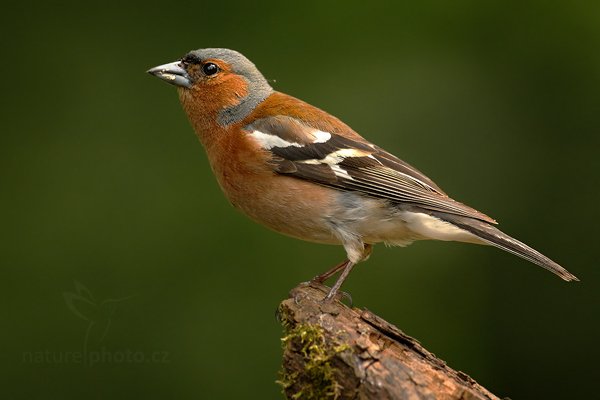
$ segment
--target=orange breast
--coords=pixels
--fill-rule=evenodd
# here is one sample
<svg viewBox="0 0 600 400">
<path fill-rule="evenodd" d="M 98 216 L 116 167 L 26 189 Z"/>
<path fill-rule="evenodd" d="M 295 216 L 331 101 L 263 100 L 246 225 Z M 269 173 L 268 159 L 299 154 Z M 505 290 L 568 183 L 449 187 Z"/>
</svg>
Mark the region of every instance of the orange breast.
<svg viewBox="0 0 600 400">
<path fill-rule="evenodd" d="M 268 162 L 268 154 L 259 148 L 255 142 L 242 131 L 233 129 L 217 143 L 224 150 L 218 151 L 210 145 L 207 150 L 212 169 L 223 191 L 230 202 L 253 220 L 281 233 L 305 240 L 323 243 L 340 243 L 334 235 L 328 222 L 328 216 L 333 215 L 336 194 L 335 190 L 298 179 L 277 174 L 270 169 Z"/>
</svg>

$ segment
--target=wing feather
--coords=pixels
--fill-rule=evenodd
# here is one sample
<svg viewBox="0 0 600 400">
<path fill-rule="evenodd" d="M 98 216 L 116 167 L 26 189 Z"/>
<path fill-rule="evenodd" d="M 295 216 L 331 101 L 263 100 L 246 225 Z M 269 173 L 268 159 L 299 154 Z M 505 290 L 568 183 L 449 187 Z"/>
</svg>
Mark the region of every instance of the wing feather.
<svg viewBox="0 0 600 400">
<path fill-rule="evenodd" d="M 429 178 L 415 168 L 386 151 L 368 142 L 353 132 L 349 137 L 321 131 L 318 126 L 310 126 L 294 118 L 282 116 L 259 119 L 244 129 L 263 149 L 271 154 L 271 162 L 275 172 L 343 190 L 360 192 L 368 196 L 385 199 L 396 204 L 411 204 L 425 209 L 474 218 L 490 223 L 496 223 L 492 218 L 472 208 L 452 199 Z"/>
</svg>

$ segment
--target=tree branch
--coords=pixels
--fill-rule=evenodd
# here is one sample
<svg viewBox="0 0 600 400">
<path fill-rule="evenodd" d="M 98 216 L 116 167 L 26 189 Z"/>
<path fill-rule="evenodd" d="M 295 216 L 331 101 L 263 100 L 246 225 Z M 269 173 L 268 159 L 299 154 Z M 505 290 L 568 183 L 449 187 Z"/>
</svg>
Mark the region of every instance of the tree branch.
<svg viewBox="0 0 600 400">
<path fill-rule="evenodd" d="M 406 335 L 396 327 L 367 310 L 350 308 L 338 301 L 327 303 L 321 301 L 327 292 L 327 287 L 313 284 L 302 284 L 290 291 L 290 297 L 281 303 L 277 314 L 285 329 L 283 363 L 279 383 L 283 386 L 285 395 L 290 399 L 387 399 L 498 400 L 498 398 L 462 372 L 453 370 L 427 350 L 416 340 Z"/>
</svg>

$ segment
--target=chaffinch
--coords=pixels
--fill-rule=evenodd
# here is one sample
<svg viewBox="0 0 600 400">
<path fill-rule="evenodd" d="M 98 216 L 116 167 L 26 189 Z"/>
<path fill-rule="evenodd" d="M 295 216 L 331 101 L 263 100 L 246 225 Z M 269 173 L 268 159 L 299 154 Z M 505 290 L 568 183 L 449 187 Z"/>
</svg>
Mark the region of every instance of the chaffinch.
<svg viewBox="0 0 600 400">
<path fill-rule="evenodd" d="M 191 51 L 178 61 L 149 69 L 149 73 L 177 87 L 180 101 L 196 133 L 206 150 L 211 167 L 225 195 L 233 205 L 254 220 L 280 233 L 312 242 L 343 245 L 348 259 L 313 279 L 321 283 L 341 270 L 341 274 L 325 298 L 332 300 L 355 264 L 368 258 L 374 244 L 382 242 L 388 245 L 405 246 L 416 240 L 430 239 L 491 245 L 521 257 L 550 271 L 567 281 L 579 280 L 561 266 L 540 253 L 495 228 L 496 221 L 483 213 L 452 199 L 430 179 L 414 167 L 366 140 L 337 118 L 294 97 L 275 91 L 251 61 L 238 52 L 228 49 L 210 48 Z"/>
</svg>

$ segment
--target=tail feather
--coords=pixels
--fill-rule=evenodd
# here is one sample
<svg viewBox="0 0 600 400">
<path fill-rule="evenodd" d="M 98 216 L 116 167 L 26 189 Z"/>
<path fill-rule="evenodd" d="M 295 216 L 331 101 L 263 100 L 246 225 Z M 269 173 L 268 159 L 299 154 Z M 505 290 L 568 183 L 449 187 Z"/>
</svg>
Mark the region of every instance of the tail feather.
<svg viewBox="0 0 600 400">
<path fill-rule="evenodd" d="M 431 215 L 448 222 L 469 232 L 491 245 L 518 256 L 531 262 L 557 275 L 566 281 L 579 281 L 579 279 L 557 263 L 542 254 L 534 249 L 506 234 L 488 223 L 471 218 L 441 212 L 431 211 Z"/>
</svg>

